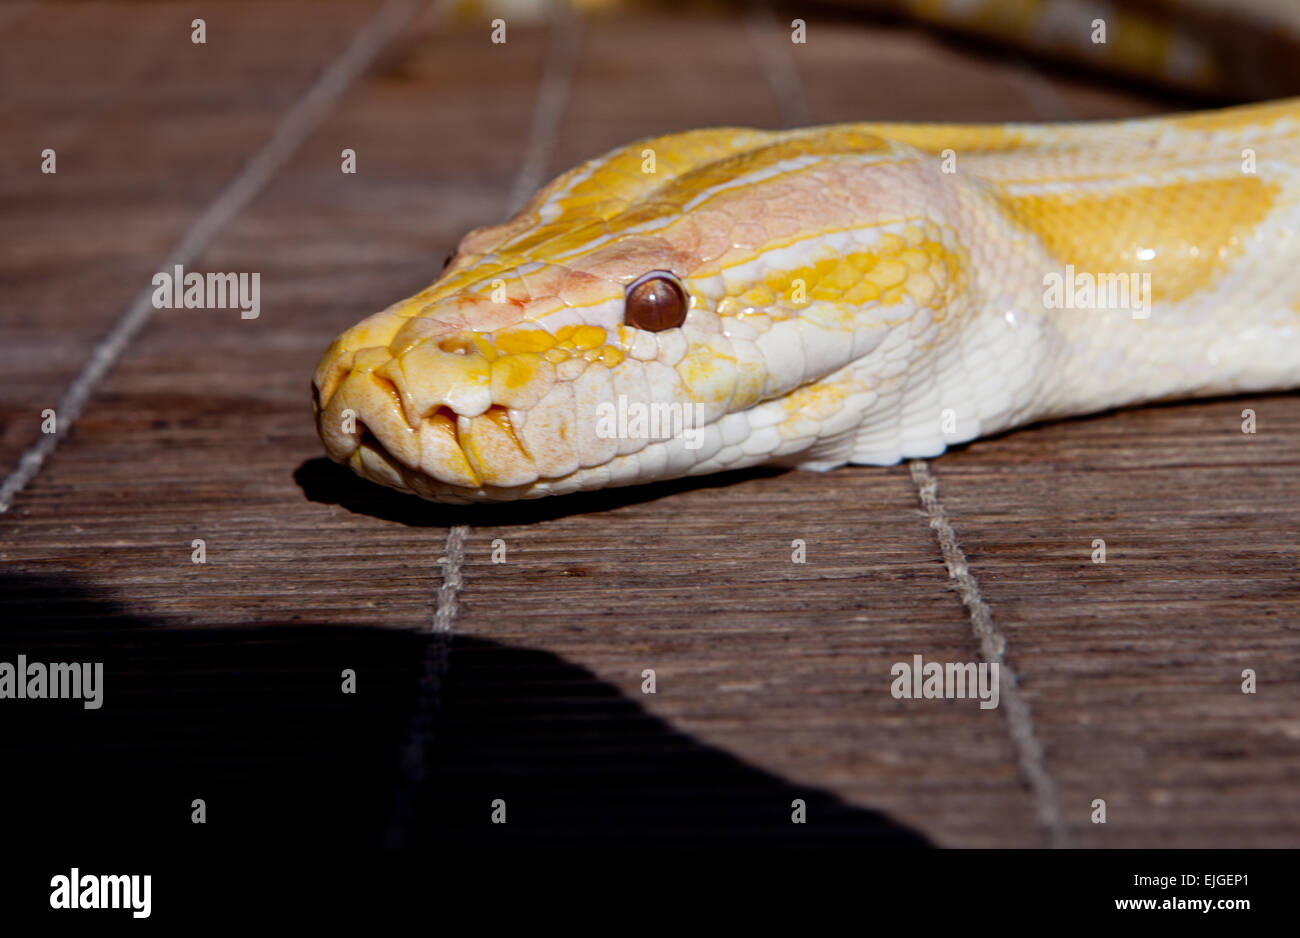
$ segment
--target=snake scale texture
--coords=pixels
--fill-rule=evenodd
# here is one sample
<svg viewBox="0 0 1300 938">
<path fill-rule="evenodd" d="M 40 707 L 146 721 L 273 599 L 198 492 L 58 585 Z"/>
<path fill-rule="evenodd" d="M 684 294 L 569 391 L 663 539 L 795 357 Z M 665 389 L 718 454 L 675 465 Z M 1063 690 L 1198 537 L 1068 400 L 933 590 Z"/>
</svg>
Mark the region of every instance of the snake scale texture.
<svg viewBox="0 0 1300 938">
<path fill-rule="evenodd" d="M 512 220 L 469 233 L 435 284 L 346 330 L 323 355 L 313 380 L 318 430 L 330 457 L 376 482 L 441 502 L 507 500 L 626 485 L 768 463 L 824 470 L 848 464 L 888 465 L 1031 422 L 1158 400 L 1300 387 L 1300 99 L 1151 119 L 1055 125 L 848 124 L 778 132 L 733 128 L 697 130 L 638 141 L 579 166 L 545 186 Z"/>
</svg>

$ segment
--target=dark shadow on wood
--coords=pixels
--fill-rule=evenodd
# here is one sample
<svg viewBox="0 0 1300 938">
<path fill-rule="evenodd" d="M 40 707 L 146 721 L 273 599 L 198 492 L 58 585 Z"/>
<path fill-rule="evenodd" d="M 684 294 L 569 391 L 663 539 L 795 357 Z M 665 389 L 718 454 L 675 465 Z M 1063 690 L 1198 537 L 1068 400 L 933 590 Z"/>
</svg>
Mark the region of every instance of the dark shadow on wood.
<svg viewBox="0 0 1300 938">
<path fill-rule="evenodd" d="M 256 627 L 165 628 L 61 577 L 11 572 L 0 579 L 0 662 L 103 662 L 103 707 L 90 711 L 74 700 L 0 700 L 0 762 L 5 772 L 5 839 L 12 849 L 43 843 L 68 847 L 233 847 L 255 851 L 278 846 L 369 847 L 394 840 L 412 845 L 761 843 L 926 845 L 924 838 L 874 811 L 854 807 L 823 791 L 796 786 L 677 731 L 589 671 L 546 652 L 462 637 L 439 649 L 431 636 L 388 629 L 292 623 Z M 446 680 L 430 680 L 429 664 L 446 650 Z M 789 820 L 795 798 L 807 802 L 808 822 L 798 826 Z M 506 801 L 507 824 L 492 824 L 492 800 Z M 341 693 L 342 671 L 356 671 L 357 694 Z M 207 824 L 190 822 L 195 798 L 206 803 Z M 424 744 L 410 747 L 412 726 Z"/>
<path fill-rule="evenodd" d="M 687 490 L 721 488 L 737 485 L 749 479 L 774 476 L 790 470 L 779 467 L 765 466 L 641 485 L 508 502 L 467 505 L 443 505 L 381 486 L 360 477 L 347 468 L 320 457 L 303 462 L 294 473 L 294 479 L 309 501 L 326 504 L 336 504 L 352 512 L 416 527 L 527 525 L 573 515 L 595 514 L 634 504 L 650 502 Z"/>
</svg>

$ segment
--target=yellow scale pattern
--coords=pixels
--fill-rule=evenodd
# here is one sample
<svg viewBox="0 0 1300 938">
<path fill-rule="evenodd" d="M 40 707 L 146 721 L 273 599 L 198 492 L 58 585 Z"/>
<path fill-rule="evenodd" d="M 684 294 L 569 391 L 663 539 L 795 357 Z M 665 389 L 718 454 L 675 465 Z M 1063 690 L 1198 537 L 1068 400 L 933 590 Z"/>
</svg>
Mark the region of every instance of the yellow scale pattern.
<svg viewBox="0 0 1300 938">
<path fill-rule="evenodd" d="M 717 306 L 718 316 L 743 316 L 759 312 L 775 320 L 790 318 L 814 300 L 842 305 L 846 319 L 855 314 L 852 308 L 875 302 L 882 307 L 897 305 L 907 295 L 919 306 L 934 306 L 940 318 L 953 291 L 964 283 L 961 260 L 938 240 L 936 232 L 927 232 L 918 226 L 909 226 L 900 234 L 885 232 L 871 249 L 838 254 L 826 249 L 815 262 L 792 269 L 775 269 L 765 272 L 762 282 L 725 296 Z"/>
<path fill-rule="evenodd" d="M 881 137 L 851 125 L 821 129 L 819 133 L 797 132 L 780 135 L 740 129 L 718 129 L 650 139 L 614 152 L 580 182 L 571 183 L 584 167 L 562 176 L 539 192 L 524 210 L 523 217 L 533 217 L 554 193 L 573 188 L 555 203 L 559 213 L 553 221 L 522 226 L 511 224 L 483 230 L 471 249 L 494 256 L 450 269 L 446 278 L 413 299 L 417 309 L 506 273 L 526 261 L 547 258 L 577 261 L 588 244 L 602 235 L 623 233 L 636 226 L 679 215 L 683 204 L 701 193 L 793 158 L 834 154 L 889 153 L 890 147 Z M 519 295 L 519 281 L 506 278 L 507 291 Z M 655 173 L 644 172 L 648 151 L 653 153 Z"/>
<path fill-rule="evenodd" d="M 1243 250 L 1243 240 L 1271 210 L 1279 187 L 1249 174 L 1229 178 L 1174 182 L 1160 186 L 1133 186 L 1096 194 L 1083 192 L 1003 197 L 1006 210 L 1018 224 L 1038 235 L 1050 252 L 1064 263 L 1094 275 L 1115 271 L 1151 273 L 1151 300 L 1182 300 L 1209 286 Z"/>
</svg>

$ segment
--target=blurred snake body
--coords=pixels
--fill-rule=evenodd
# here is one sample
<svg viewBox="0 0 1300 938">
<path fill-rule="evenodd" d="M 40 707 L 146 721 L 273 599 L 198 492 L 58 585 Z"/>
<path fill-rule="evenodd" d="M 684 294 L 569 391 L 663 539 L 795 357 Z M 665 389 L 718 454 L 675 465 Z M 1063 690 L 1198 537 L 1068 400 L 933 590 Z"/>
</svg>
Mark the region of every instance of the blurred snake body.
<svg viewBox="0 0 1300 938">
<path fill-rule="evenodd" d="M 447 503 L 522 498 L 640 483 L 769 463 L 823 470 L 851 464 L 889 465 L 1022 424 L 1156 400 L 1300 387 L 1300 103 L 1299 99 L 1188 115 L 1117 122 L 1045 125 L 850 124 L 777 132 L 730 128 L 701 130 L 642 140 L 590 161 L 549 183 L 507 223 L 471 232 L 435 284 L 343 332 L 321 359 L 313 381 L 318 431 L 331 457 L 379 483 Z M 652 331 L 629 321 L 629 287 L 655 271 L 677 284 L 687 308 L 681 325 Z M 649 414 L 671 415 L 650 433 Z"/>
</svg>

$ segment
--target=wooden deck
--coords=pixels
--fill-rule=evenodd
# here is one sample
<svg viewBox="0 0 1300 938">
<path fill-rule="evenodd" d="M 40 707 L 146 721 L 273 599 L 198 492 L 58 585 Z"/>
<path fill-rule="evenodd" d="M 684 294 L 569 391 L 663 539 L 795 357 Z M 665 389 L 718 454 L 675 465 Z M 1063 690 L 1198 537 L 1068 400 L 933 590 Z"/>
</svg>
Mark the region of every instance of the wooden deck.
<svg viewBox="0 0 1300 938">
<path fill-rule="evenodd" d="M 0 476 L 31 475 L 0 519 L 0 660 L 104 660 L 106 705 L 93 713 L 70 703 L 6 700 L 0 758 L 36 766 L 14 796 L 32 807 L 17 824 L 188 843 L 288 835 L 365 843 L 495 839 L 581 843 L 604 840 L 926 843 L 948 846 L 1300 846 L 1300 397 L 1284 395 L 1152 407 L 1022 430 L 965 446 L 927 464 L 814 473 L 760 471 L 478 511 L 437 507 L 366 484 L 324 459 L 312 425 L 307 378 L 330 338 L 361 317 L 427 284 L 464 230 L 501 219 L 517 194 L 582 159 L 641 135 L 712 124 L 779 126 L 788 121 L 1080 119 L 1161 112 L 1181 104 L 969 52 L 907 28 L 811 18 L 807 45 L 791 46 L 776 19 L 597 19 L 560 26 L 510 24 L 505 45 L 492 45 L 487 24 L 449 21 L 438 5 L 272 1 L 261 3 L 18 4 L 0 14 L 0 202 L 10 235 L 0 255 Z M 161 310 L 124 332 L 124 317 L 190 231 L 194 270 L 261 272 L 261 317 L 242 321 L 237 311 Z M 1019 681 L 994 711 L 968 701 L 894 700 L 889 691 L 894 661 L 978 661 L 981 627 Z M 39 467 L 41 410 L 55 408 L 115 334 L 122 348 Z M 946 515 L 970 578 L 941 553 L 938 517 Z M 254 192 L 226 188 L 259 177 L 267 145 L 284 158 Z M 234 206 L 233 218 L 195 237 L 190 226 Z M 190 824 L 191 799 L 206 799 L 210 823 Z M 508 825 L 490 824 L 492 798 L 507 800 Z M 57 175 L 38 172 L 43 148 L 57 150 Z M 207 18 L 207 45 L 189 42 L 194 17 Z M 789 823 L 795 798 L 808 802 L 808 824 Z M 358 694 L 339 692 L 344 668 L 357 671 Z M 357 174 L 340 173 L 342 149 L 357 151 Z M 807 564 L 791 563 L 791 540 L 807 542 Z M 1245 668 L 1258 672 L 1259 693 L 1241 693 Z M 1240 432 L 1244 409 L 1256 411 L 1258 433 Z M 194 538 L 205 540 L 207 564 L 190 562 Z M 1107 802 L 1106 824 L 1091 822 L 1095 798 Z M 1107 563 L 1092 563 L 1095 538 L 1106 540 Z M 656 694 L 641 693 L 645 669 L 656 672 Z"/>
</svg>

